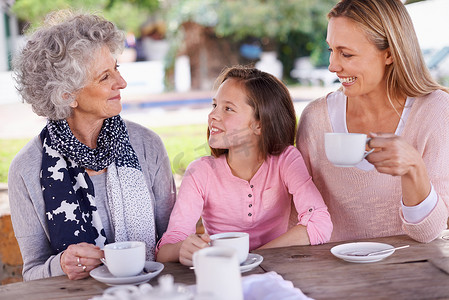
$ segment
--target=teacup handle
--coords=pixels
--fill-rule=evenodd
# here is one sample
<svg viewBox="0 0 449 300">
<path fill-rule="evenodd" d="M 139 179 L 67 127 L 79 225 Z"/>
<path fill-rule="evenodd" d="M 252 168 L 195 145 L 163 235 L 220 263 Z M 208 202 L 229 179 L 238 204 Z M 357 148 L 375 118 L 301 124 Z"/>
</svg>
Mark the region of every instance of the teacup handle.
<svg viewBox="0 0 449 300">
<path fill-rule="evenodd" d="M 370 154 L 376 149 L 372 148 L 371 150 L 367 151 L 365 151 L 364 158 Z M 371 139 L 372 138 L 367 138 L 366 140 L 366 144 L 368 144 Z"/>
<path fill-rule="evenodd" d="M 100 258 L 100 260 L 103 264 L 107 266 L 107 264 L 105 258 Z"/>
</svg>

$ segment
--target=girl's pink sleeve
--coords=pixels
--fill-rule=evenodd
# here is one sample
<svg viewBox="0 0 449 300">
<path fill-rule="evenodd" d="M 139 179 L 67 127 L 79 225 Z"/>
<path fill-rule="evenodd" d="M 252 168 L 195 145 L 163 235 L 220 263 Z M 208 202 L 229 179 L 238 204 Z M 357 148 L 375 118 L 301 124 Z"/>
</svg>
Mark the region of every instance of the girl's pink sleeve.
<svg viewBox="0 0 449 300">
<path fill-rule="evenodd" d="M 333 228 L 330 215 L 322 197 L 312 180 L 312 178 L 309 174 L 304 161 L 298 149 L 290 146 L 285 152 L 285 160 L 283 163 L 284 174 L 283 179 L 289 191 L 293 196 L 293 201 L 298 214 L 298 224 L 306 226 L 311 245 L 322 244 L 330 240 Z"/>
</svg>

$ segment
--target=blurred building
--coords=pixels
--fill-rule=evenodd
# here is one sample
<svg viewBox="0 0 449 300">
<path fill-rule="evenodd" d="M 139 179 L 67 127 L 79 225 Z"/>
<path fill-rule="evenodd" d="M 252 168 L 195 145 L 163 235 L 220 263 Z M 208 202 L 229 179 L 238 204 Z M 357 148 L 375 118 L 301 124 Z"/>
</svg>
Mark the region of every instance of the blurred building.
<svg viewBox="0 0 449 300">
<path fill-rule="evenodd" d="M 183 44 L 179 50 L 178 55 L 180 56 L 184 55 L 188 57 L 190 62 L 191 80 L 192 89 L 197 90 L 211 90 L 215 80 L 222 71 L 224 67 L 239 64 L 239 47 L 229 39 L 217 37 L 212 27 L 207 27 L 194 22 L 186 22 L 181 25 L 184 32 L 184 37 Z"/>
<path fill-rule="evenodd" d="M 449 86 L 449 36 L 446 32 L 449 27 L 449 19 L 447 15 L 449 11 L 449 0 L 427 0 L 406 5 L 408 11 L 413 22 L 416 33 L 428 67 L 434 78 L 444 85 Z"/>
<path fill-rule="evenodd" d="M 15 87 L 14 81 L 12 77 L 11 64 L 11 59 L 13 55 L 21 45 L 23 41 L 22 37 L 19 33 L 19 26 L 18 21 L 14 15 L 10 12 L 10 8 L 14 1 L 10 0 L 0 0 L 0 91 L 2 91 L 0 95 L 0 104 L 17 102 L 18 96 Z"/>
<path fill-rule="evenodd" d="M 164 60 L 168 52 L 170 45 L 166 38 L 166 26 L 164 22 L 151 18 L 140 27 L 141 36 L 136 42 L 136 47 L 138 54 L 139 59 L 152 61 L 155 60 Z"/>
<path fill-rule="evenodd" d="M 449 0 L 427 0 L 408 4 L 406 7 L 411 17 L 420 45 L 423 50 L 432 49 L 441 49 L 442 47 L 449 46 L 449 35 L 445 33 L 449 25 L 449 20 L 448 16 L 449 10 Z"/>
<path fill-rule="evenodd" d="M 19 45 L 19 33 L 18 22 L 15 16 L 10 12 L 10 8 L 14 2 L 14 0 L 0 0 L 0 71 L 6 71 L 10 69 L 10 59 L 13 53 Z"/>
</svg>

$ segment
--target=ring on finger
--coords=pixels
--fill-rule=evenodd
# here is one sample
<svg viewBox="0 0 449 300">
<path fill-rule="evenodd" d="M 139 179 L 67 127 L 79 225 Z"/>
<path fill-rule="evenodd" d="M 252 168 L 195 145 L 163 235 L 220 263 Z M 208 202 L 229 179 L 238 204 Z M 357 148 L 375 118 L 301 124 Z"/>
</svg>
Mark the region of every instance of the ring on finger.
<svg viewBox="0 0 449 300">
<path fill-rule="evenodd" d="M 77 265 L 78 267 L 82 267 L 82 265 L 80 261 L 80 257 L 77 257 Z"/>
<path fill-rule="evenodd" d="M 85 271 L 86 273 L 87 266 L 83 265 L 82 268 L 84 273 Z"/>
</svg>

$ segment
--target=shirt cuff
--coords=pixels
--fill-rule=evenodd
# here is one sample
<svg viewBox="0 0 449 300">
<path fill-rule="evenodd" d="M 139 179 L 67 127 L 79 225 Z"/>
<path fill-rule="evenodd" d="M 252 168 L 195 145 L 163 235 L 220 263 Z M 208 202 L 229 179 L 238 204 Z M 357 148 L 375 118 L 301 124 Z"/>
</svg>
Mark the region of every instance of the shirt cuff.
<svg viewBox="0 0 449 300">
<path fill-rule="evenodd" d="M 427 217 L 437 204 L 438 200 L 438 196 L 434 188 L 431 184 L 431 191 L 427 197 L 419 204 L 415 206 L 405 206 L 402 200 L 401 201 L 402 210 L 404 219 L 409 223 L 416 224 L 420 222 Z"/>
</svg>

